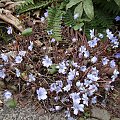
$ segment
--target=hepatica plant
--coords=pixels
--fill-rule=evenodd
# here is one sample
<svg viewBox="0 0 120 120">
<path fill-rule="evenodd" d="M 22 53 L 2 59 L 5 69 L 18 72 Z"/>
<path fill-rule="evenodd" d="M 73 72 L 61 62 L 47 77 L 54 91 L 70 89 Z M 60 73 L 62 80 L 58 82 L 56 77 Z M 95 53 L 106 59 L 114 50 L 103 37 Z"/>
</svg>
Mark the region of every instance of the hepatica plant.
<svg viewBox="0 0 120 120">
<path fill-rule="evenodd" d="M 98 35 L 94 34 L 94 29 L 90 31 L 90 40 L 85 40 L 84 37 L 80 40 L 72 41 L 69 43 L 74 45 L 71 47 L 68 42 L 68 47 L 64 48 L 64 50 L 60 50 L 63 49 L 59 47 L 55 48 L 59 44 L 65 44 L 62 43 L 47 41 L 47 46 L 38 47 L 34 45 L 35 41 L 28 41 L 26 48 L 20 47 L 19 50 L 1 53 L 0 57 L 1 61 L 0 70 L 0 79 L 4 80 L 11 75 L 17 79 L 11 82 L 16 82 L 18 86 L 23 86 L 30 90 L 34 88 L 33 93 L 38 101 L 43 102 L 50 111 L 58 111 L 62 109 L 66 109 L 65 114 L 68 119 L 73 119 L 72 115 L 78 116 L 85 112 L 87 107 L 98 102 L 99 101 L 98 96 L 101 96 L 101 89 L 108 92 L 114 89 L 113 82 L 118 79 L 119 73 L 118 62 L 120 58 L 119 51 L 120 46 L 119 41 L 120 36 L 115 36 L 108 28 L 106 31 L 106 35 L 99 33 Z M 34 56 L 38 59 L 36 63 L 32 62 Z M 37 50 L 38 54 L 40 50 L 42 52 L 36 56 L 34 55 Z M 106 39 L 107 40 L 101 40 Z"/>
</svg>

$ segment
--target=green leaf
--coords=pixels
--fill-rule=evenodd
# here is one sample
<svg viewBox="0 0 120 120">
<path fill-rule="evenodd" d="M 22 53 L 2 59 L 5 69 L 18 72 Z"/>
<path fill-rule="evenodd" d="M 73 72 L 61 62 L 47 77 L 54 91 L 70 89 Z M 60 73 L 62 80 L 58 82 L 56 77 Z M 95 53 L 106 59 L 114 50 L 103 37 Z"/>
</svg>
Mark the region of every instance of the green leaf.
<svg viewBox="0 0 120 120">
<path fill-rule="evenodd" d="M 54 64 L 49 67 L 51 68 L 48 68 L 49 73 L 52 74 L 56 73 L 58 70 L 56 67 L 58 65 Z"/>
<path fill-rule="evenodd" d="M 74 16 L 76 13 L 80 13 L 79 14 L 80 19 L 83 13 L 83 3 L 81 1 L 80 4 L 76 7 L 74 11 Z"/>
<path fill-rule="evenodd" d="M 27 36 L 31 34 L 32 34 L 32 28 L 29 28 L 25 29 L 22 33 L 23 36 Z"/>
<path fill-rule="evenodd" d="M 119 7 L 120 7 L 120 0 L 114 0 Z"/>
<path fill-rule="evenodd" d="M 85 12 L 89 19 L 90 17 L 91 21 L 94 17 L 94 11 L 93 4 L 92 0 L 84 0 L 83 7 Z"/>
<path fill-rule="evenodd" d="M 78 30 L 85 24 L 83 22 L 74 26 L 74 30 Z"/>
<path fill-rule="evenodd" d="M 13 99 L 9 99 L 6 103 L 6 107 L 7 106 L 11 108 L 15 108 L 17 104 L 17 101 Z"/>
<path fill-rule="evenodd" d="M 78 3 L 82 1 L 83 0 L 70 0 L 70 1 L 66 6 L 66 10 L 67 10 Z"/>
</svg>

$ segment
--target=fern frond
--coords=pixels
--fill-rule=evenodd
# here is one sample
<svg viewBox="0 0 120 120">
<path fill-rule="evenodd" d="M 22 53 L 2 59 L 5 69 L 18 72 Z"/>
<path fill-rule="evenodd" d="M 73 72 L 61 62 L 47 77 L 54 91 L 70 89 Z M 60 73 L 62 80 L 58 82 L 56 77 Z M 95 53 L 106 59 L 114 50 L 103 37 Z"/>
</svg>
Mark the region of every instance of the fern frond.
<svg viewBox="0 0 120 120">
<path fill-rule="evenodd" d="M 50 30 L 52 30 L 53 34 L 52 33 L 52 37 L 56 39 L 56 41 L 61 41 L 62 39 L 61 34 L 61 30 L 62 16 L 62 12 L 59 8 L 55 7 L 50 7 L 52 8 L 48 8 L 48 16 L 49 14 L 47 21 L 48 21 L 48 25 L 47 29 Z"/>
<path fill-rule="evenodd" d="M 20 6 L 19 7 L 17 10 L 17 13 L 20 14 L 28 11 L 33 10 L 40 8 L 40 9 L 45 7 L 49 5 L 52 1 L 52 0 L 45 1 L 43 0 L 36 0 L 35 2 L 32 0 L 26 0 L 28 1 L 24 3 Z"/>
<path fill-rule="evenodd" d="M 68 10 L 67 11 L 65 15 L 63 15 L 63 20 L 65 25 L 67 26 L 71 26 L 72 27 L 76 24 L 73 16 L 75 16 L 71 13 L 73 13 L 70 9 Z"/>
</svg>

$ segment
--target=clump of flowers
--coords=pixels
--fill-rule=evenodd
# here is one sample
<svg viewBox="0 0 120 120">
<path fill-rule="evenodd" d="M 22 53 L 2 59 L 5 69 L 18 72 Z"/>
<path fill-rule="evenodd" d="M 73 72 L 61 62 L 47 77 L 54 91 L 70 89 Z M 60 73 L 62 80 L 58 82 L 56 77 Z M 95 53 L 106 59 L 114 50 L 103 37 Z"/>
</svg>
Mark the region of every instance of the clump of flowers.
<svg viewBox="0 0 120 120">
<path fill-rule="evenodd" d="M 21 92 L 23 87 L 25 92 L 25 90 L 30 92 L 35 95 L 35 97 L 40 102 L 44 101 L 44 102 L 50 111 L 58 111 L 62 109 L 62 108 L 66 109 L 66 115 L 68 119 L 74 119 L 71 115 L 81 115 L 86 109 L 90 105 L 97 103 L 97 96 L 101 96 L 101 89 L 105 90 L 108 92 L 113 88 L 112 83 L 118 78 L 119 74 L 118 62 L 119 56 L 119 48 L 120 46 L 118 36 L 115 36 L 110 30 L 106 30 L 106 36 L 107 38 L 105 42 L 101 40 L 105 37 L 100 33 L 97 35 L 95 35 L 94 30 L 90 30 L 90 40 L 86 41 L 83 36 L 82 40 L 76 39 L 76 41 L 67 42 L 69 47 L 63 49 L 64 43 L 59 43 L 55 41 L 53 42 L 47 40 L 43 41 L 44 45 L 42 46 L 37 46 L 36 42 L 33 38 L 33 40 L 26 41 L 27 48 L 26 46 L 23 50 L 23 46 L 21 44 L 19 50 L 13 51 L 14 55 L 6 53 L 1 53 L 0 58 L 2 63 L 0 66 L 0 79 L 2 80 L 11 75 L 18 79 L 14 81 L 16 86 L 18 87 Z M 10 92 L 6 93 L 6 97 L 11 96 Z M 49 13 L 45 12 L 45 17 L 47 17 Z M 78 15 L 73 18 L 77 19 Z M 55 72 L 50 72 L 51 69 Z M 73 45 L 71 49 L 71 44 Z M 10 80 L 9 82 L 14 82 Z"/>
</svg>

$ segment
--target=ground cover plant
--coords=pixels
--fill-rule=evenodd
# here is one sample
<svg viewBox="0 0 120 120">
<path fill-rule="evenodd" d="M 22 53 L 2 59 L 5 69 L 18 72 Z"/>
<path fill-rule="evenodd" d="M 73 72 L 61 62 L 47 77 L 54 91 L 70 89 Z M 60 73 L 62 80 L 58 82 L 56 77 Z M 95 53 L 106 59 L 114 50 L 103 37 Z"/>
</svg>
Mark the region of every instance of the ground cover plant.
<svg viewBox="0 0 120 120">
<path fill-rule="evenodd" d="M 26 13 L 18 16 L 18 18 L 23 20 L 24 27 L 28 28 L 23 31 L 19 35 L 10 25 L 6 30 L 7 34 L 12 36 L 13 40 L 8 42 L 10 43 L 0 47 L 0 84 L 1 88 L 5 90 L 4 93 L 4 97 L 7 105 L 11 107 L 15 107 L 17 102 L 24 104 L 24 99 L 32 99 L 36 105 L 42 105 L 44 109 L 45 109 L 51 112 L 56 112 L 64 109 L 66 117 L 69 120 L 75 119 L 75 117 L 83 115 L 92 105 L 105 100 L 106 95 L 109 95 L 110 92 L 115 89 L 114 86 L 114 82 L 119 81 L 120 61 L 120 43 L 119 45 L 120 37 L 120 32 L 118 27 L 114 32 L 107 28 L 101 33 L 95 30 L 94 28 L 89 30 L 89 34 L 81 30 L 76 27 L 78 23 L 79 16 L 80 15 L 76 16 L 77 12 L 71 16 L 75 24 L 68 26 L 71 24 L 65 24 L 66 14 L 68 11 L 64 14 L 63 7 L 62 8 L 60 3 L 58 10 L 56 6 L 50 6 L 43 14 L 39 19 L 33 19 L 30 15 Z M 72 9 L 70 5 L 72 0 L 68 1 L 65 1 L 68 8 Z M 120 16 L 116 16 L 118 17 L 113 18 L 116 22 L 120 22 Z M 87 13 L 88 17 L 92 19 L 91 14 Z M 32 2 L 27 2 L 30 4 L 35 4 Z M 52 2 L 50 0 L 49 4 L 52 4 Z M 2 44 L 5 42 L 3 40 Z M 78 0 L 79 4 L 80 0 Z"/>
</svg>

